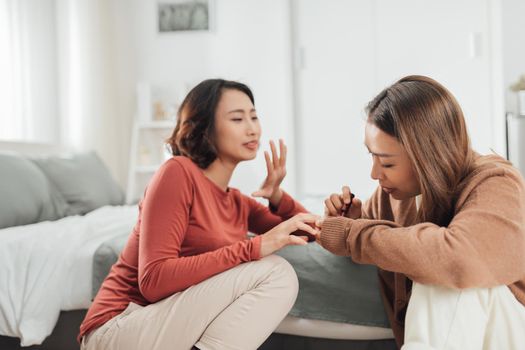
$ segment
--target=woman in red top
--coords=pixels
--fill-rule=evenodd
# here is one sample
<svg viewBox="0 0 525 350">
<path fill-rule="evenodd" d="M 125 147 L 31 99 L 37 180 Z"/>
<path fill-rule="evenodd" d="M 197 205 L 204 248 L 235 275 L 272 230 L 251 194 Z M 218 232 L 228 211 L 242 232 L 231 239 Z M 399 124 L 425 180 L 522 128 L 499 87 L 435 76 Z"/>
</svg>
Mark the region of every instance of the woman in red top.
<svg viewBox="0 0 525 350">
<path fill-rule="evenodd" d="M 271 156 L 265 151 L 268 175 L 260 190 L 251 195 L 268 198 L 269 208 L 227 186 L 238 162 L 256 158 L 261 131 L 252 93 L 248 87 L 236 82 L 214 79 L 201 82 L 186 97 L 179 111 L 178 122 L 169 141 L 174 157 L 165 162 L 154 175 L 139 206 L 138 221 L 122 253 L 102 285 L 80 328 L 81 349 L 255 349 L 271 334 L 293 305 L 298 291 L 297 278 L 293 269 L 284 259 L 270 254 L 287 245 L 306 244 L 307 237 L 291 234 L 298 231 L 305 235 L 318 233 L 310 225 L 317 219 L 281 189 L 280 185 L 286 173 L 286 147 L 281 140 L 279 154 L 271 141 Z M 247 238 L 248 230 L 258 235 L 252 239 Z"/>
</svg>

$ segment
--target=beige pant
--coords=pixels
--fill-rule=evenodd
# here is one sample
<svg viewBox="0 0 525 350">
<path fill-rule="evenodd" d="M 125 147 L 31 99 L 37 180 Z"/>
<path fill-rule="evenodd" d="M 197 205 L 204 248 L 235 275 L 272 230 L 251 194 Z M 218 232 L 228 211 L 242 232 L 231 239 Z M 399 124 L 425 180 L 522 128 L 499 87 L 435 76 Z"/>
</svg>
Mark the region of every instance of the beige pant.
<svg viewBox="0 0 525 350">
<path fill-rule="evenodd" d="M 406 315 L 405 330 L 405 343 L 402 350 L 460 349 L 465 350 L 474 350 L 503 349 L 508 350 L 525 348 L 525 307 L 517 300 L 507 286 L 501 286 L 492 288 L 457 290 L 414 283 L 411 297 Z"/>
<path fill-rule="evenodd" d="M 243 264 L 208 279 L 158 302 L 144 307 L 131 303 L 126 310 L 90 333 L 82 342 L 81 350 L 180 349 L 190 349 L 194 345 L 203 350 L 214 349 L 237 349 L 242 350 L 255 349 L 262 344 L 287 314 L 293 305 L 297 296 L 298 288 L 297 276 L 289 263 L 281 257 L 271 255 L 260 260 Z"/>
</svg>

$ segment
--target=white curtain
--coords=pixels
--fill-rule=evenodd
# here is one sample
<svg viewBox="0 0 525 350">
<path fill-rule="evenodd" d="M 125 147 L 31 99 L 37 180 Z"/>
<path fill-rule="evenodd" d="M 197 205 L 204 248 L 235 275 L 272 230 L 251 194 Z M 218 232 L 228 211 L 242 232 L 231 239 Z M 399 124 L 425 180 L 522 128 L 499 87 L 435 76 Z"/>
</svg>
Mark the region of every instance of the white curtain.
<svg viewBox="0 0 525 350">
<path fill-rule="evenodd" d="M 116 101 L 114 59 L 115 53 L 111 51 L 114 46 L 109 1 L 105 0 L 56 0 L 57 10 L 58 54 L 60 70 L 59 79 L 60 110 L 62 118 L 61 129 L 62 139 L 65 144 L 79 148 L 87 148 L 104 149 L 111 146 L 110 139 L 115 136 L 114 132 L 116 117 Z"/>
<path fill-rule="evenodd" d="M 115 70 L 116 54 L 113 26 L 115 7 L 110 0 L 0 0 L 0 139 L 10 139 L 57 143 L 75 150 L 96 150 L 118 179 L 122 179 L 124 170 L 122 159 L 128 156 L 122 145 L 129 131 L 122 127 L 118 113 L 117 75 Z"/>
<path fill-rule="evenodd" d="M 12 7 L 14 5 L 13 1 L 2 0 L 0 3 L 0 75 L 2 78 L 0 80 L 0 139 L 8 139 L 22 137 L 24 128 L 21 118 L 11 118 L 15 115 L 22 115 L 21 110 L 21 103 L 14 98 L 20 95 L 14 92 L 20 90 L 16 83 L 22 81 L 18 75 L 19 71 L 15 65 L 21 60 L 16 57 L 20 50 L 15 50 L 14 44 L 18 41 L 14 39 L 19 36 L 15 26 L 14 28 L 11 14 L 15 11 Z"/>
<path fill-rule="evenodd" d="M 56 0 L 58 44 L 59 86 L 59 105 L 61 120 L 61 140 L 64 145 L 80 150 L 95 149 L 111 168 L 117 177 L 122 177 L 122 169 L 119 169 L 120 159 L 127 156 L 120 147 L 122 137 L 129 132 L 120 126 L 118 114 L 117 76 L 115 68 L 116 57 L 114 29 L 112 25 L 113 15 L 111 1 L 103 0 Z"/>
<path fill-rule="evenodd" d="M 57 137 L 56 118 L 56 80 L 55 43 L 53 0 L 32 1 L 24 0 L 0 0 L 0 138 L 14 140 L 50 141 Z"/>
</svg>

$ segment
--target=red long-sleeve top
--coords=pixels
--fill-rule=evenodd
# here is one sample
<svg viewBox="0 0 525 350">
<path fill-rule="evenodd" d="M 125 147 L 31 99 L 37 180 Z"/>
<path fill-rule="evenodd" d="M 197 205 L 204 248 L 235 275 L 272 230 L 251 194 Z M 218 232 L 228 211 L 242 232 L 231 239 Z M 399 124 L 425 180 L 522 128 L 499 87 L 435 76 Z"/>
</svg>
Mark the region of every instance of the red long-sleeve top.
<svg viewBox="0 0 525 350">
<path fill-rule="evenodd" d="M 258 234 L 264 233 L 283 221 L 306 210 L 285 193 L 278 207 L 271 210 L 233 188 L 224 191 L 204 175 L 201 169 L 188 158 L 177 156 L 166 161 L 154 175 L 139 206 L 138 220 L 117 262 L 112 267 L 87 313 L 80 328 L 79 339 L 123 311 L 131 301 L 142 306 L 154 303 L 242 263 L 260 259 L 261 236 L 247 239 L 248 231 Z"/>
</svg>

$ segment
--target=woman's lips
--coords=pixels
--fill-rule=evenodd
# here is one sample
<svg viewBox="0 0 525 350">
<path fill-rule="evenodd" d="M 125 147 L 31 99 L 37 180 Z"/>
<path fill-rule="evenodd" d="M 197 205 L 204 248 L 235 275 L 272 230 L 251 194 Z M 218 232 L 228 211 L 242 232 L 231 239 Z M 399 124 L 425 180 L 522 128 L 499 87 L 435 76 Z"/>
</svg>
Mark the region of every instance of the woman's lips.
<svg viewBox="0 0 525 350">
<path fill-rule="evenodd" d="M 258 148 L 258 142 L 256 141 L 250 141 L 252 142 L 244 143 L 243 145 L 251 150 L 257 150 Z"/>
<path fill-rule="evenodd" d="M 383 191 L 387 193 L 388 194 L 390 194 L 395 191 L 395 189 L 382 186 Z"/>
</svg>

